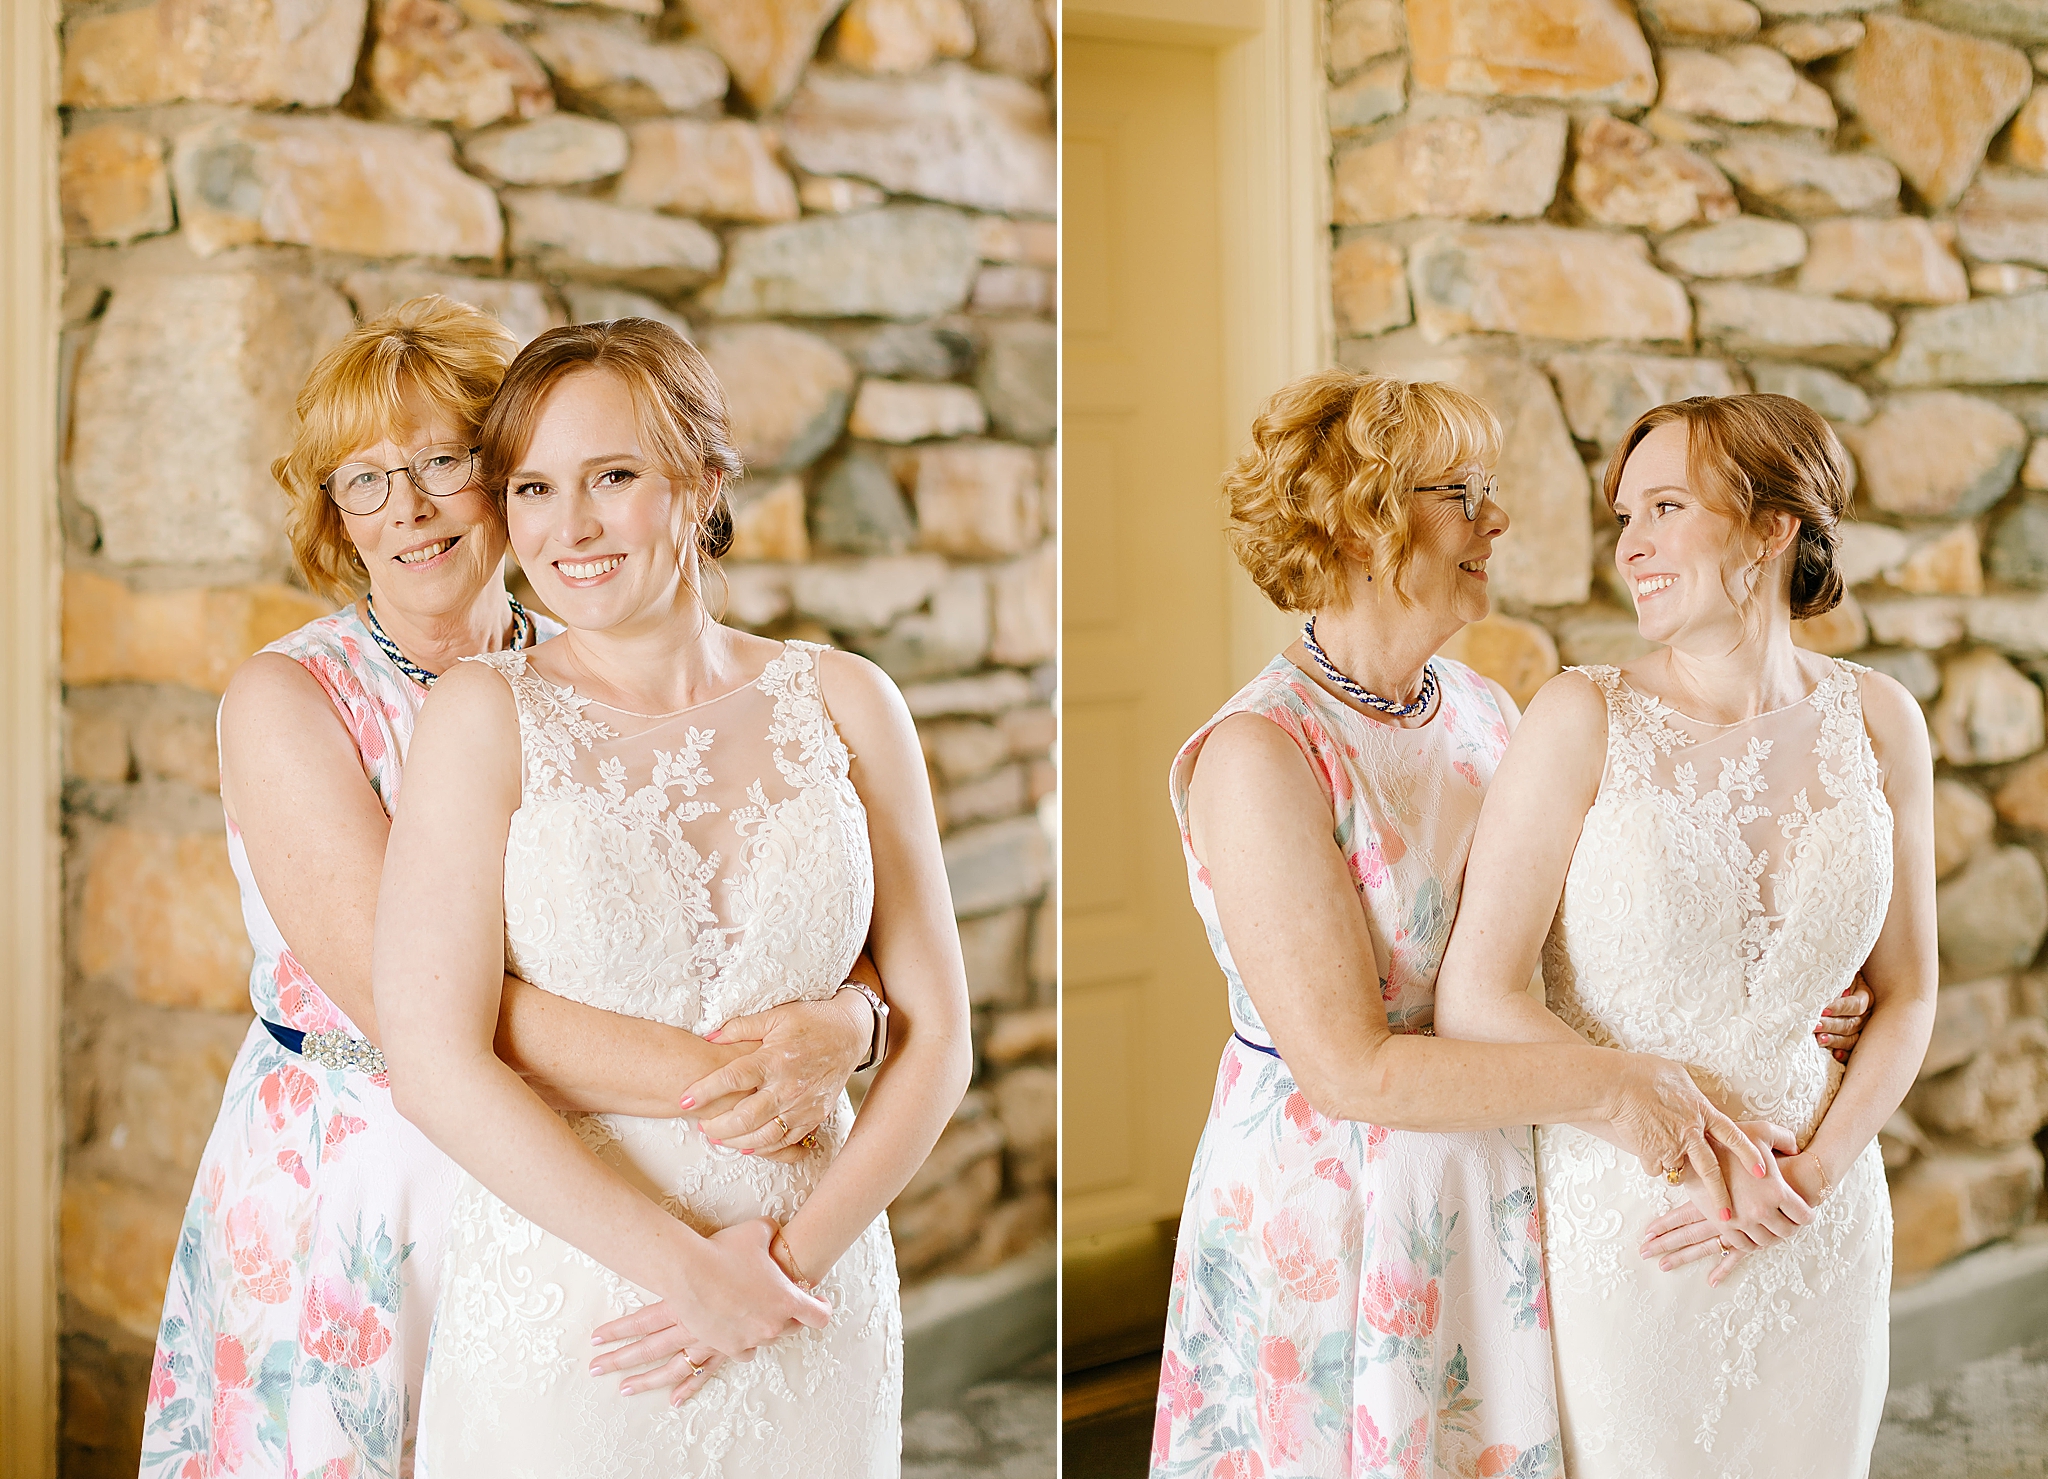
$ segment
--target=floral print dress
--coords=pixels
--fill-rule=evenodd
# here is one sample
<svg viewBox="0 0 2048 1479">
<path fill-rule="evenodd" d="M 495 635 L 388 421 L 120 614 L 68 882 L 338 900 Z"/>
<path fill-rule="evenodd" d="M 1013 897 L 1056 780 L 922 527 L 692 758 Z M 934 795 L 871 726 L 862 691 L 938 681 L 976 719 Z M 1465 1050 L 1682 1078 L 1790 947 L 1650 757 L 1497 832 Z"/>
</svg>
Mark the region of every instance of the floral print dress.
<svg viewBox="0 0 2048 1479">
<path fill-rule="evenodd" d="M 1174 761 L 1170 786 L 1197 908 L 1226 981 L 1233 1025 L 1188 1186 L 1174 1265 L 1151 1465 L 1159 1479 L 1493 1476 L 1544 1479 L 1562 1472 L 1530 1130 L 1427 1134 L 1326 1118 L 1312 1108 L 1275 1052 L 1223 938 L 1206 869 L 1196 860 L 1187 829 L 1188 785 L 1204 739 L 1223 718 L 1246 711 L 1273 721 L 1299 745 L 1331 802 L 1334 838 L 1347 860 L 1369 925 L 1388 1023 L 1397 1032 L 1420 1032 L 1432 1022 L 1434 981 L 1450 932 L 1481 800 L 1509 736 L 1486 682 L 1460 663 L 1434 658 L 1442 696 L 1430 722 L 1411 730 L 1372 721 L 1335 699 L 1283 657 L 1275 659 L 1187 742 Z"/>
<path fill-rule="evenodd" d="M 206 1479 L 218 1475 L 382 1479 L 410 1472 L 410 1447 L 449 1208 L 460 1179 L 459 1169 L 395 1110 L 384 1076 L 323 1067 L 281 1046 L 259 1021 L 254 1022 L 229 1074 L 222 1109 L 203 1155 L 174 1256 L 147 1398 L 141 1474 L 147 1479 Z M 323 686 L 357 744 L 365 774 L 388 814 L 395 804 L 404 756 L 425 692 L 388 662 L 352 606 L 316 620 L 265 648 L 294 658 Z M 360 1032 L 293 958 L 257 888 L 239 831 L 229 824 L 228 848 L 254 953 L 250 993 L 257 1017 L 304 1031 Z M 540 637 L 560 628 L 536 617 Z"/>
</svg>

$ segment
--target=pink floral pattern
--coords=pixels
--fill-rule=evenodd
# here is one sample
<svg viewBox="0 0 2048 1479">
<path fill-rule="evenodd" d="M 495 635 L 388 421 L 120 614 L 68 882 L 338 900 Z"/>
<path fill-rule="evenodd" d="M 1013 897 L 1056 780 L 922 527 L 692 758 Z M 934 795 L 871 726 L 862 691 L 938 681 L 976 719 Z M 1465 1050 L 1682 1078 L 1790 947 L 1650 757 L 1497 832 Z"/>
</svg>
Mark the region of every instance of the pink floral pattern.
<svg viewBox="0 0 2048 1479">
<path fill-rule="evenodd" d="M 394 1110 L 383 1078 L 326 1070 L 282 1049 L 259 1022 L 253 1024 L 230 1074 L 219 1118 L 204 1153 L 176 1251 L 148 1390 L 142 1471 L 144 1479 L 282 1478 L 393 1479 L 410 1472 L 410 1446 L 447 1212 L 460 1172 Z M 396 801 L 405 749 L 424 693 L 385 660 L 351 607 L 314 621 L 268 648 L 296 659 L 320 682 L 357 745 L 366 777 L 388 812 Z M 255 957 L 249 982 L 258 1015 L 304 1031 L 357 1029 L 292 955 L 255 885 L 239 835 L 230 826 L 228 843 Z"/>
<path fill-rule="evenodd" d="M 1396 1031 L 1426 1026 L 1479 804 L 1508 739 L 1499 709 L 1485 683 L 1462 665 L 1438 659 L 1442 706 L 1430 724 L 1408 731 L 1373 723 L 1332 698 L 1284 659 L 1277 659 L 1182 748 L 1171 778 L 1195 902 L 1226 980 L 1235 1034 L 1225 1048 L 1180 1227 L 1151 1458 L 1154 1476 L 1259 1479 L 1268 1474 L 1418 1479 L 1487 1475 L 1555 1479 L 1561 1468 L 1530 1136 L 1526 1130 L 1430 1135 L 1323 1118 L 1277 1058 L 1222 936 L 1207 878 L 1186 839 L 1187 782 L 1207 731 L 1230 713 L 1256 712 L 1293 736 L 1322 782 L 1379 959 L 1381 996 Z"/>
</svg>

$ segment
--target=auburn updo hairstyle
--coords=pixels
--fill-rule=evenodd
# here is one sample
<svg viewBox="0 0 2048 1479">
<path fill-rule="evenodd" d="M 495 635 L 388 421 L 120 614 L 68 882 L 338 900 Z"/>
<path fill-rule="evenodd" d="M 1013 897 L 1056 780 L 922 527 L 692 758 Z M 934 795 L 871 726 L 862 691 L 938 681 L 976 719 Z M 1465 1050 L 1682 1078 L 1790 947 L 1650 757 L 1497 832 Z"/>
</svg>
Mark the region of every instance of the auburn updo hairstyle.
<svg viewBox="0 0 2048 1479">
<path fill-rule="evenodd" d="M 1803 402 L 1776 393 L 1694 398 L 1655 407 L 1636 419 L 1612 454 L 1603 479 L 1603 495 L 1612 509 L 1629 454 L 1657 427 L 1677 422 L 1687 426 L 1687 478 L 1704 500 L 1732 517 L 1746 533 L 1757 536 L 1773 514 L 1786 513 L 1800 523 L 1791 554 L 1790 615 L 1801 620 L 1823 615 L 1840 604 L 1846 589 L 1836 563 L 1839 522 L 1849 509 L 1849 457 L 1827 421 Z"/>
<path fill-rule="evenodd" d="M 1340 369 L 1325 369 L 1293 381 L 1270 396 L 1252 425 L 1252 444 L 1224 477 L 1228 538 L 1237 559 L 1261 591 L 1282 610 L 1312 612 L 1344 599 L 1348 570 L 1361 562 L 1405 600 L 1401 578 L 1413 554 L 1412 488 L 1473 461 L 1490 469 L 1498 455 L 1502 433 L 1494 414 L 1472 397 L 1448 384 L 1406 381 Z"/>
<path fill-rule="evenodd" d="M 742 475 L 745 464 L 732 442 L 724 390 L 701 353 L 673 327 L 642 317 L 553 328 L 534 339 L 514 359 L 479 431 L 480 475 L 484 486 L 503 509 L 510 476 L 531 445 L 547 395 L 569 375 L 587 370 L 616 374 L 633 398 L 643 445 L 658 467 L 678 488 L 676 540 L 688 566 L 690 551 L 711 563 L 730 551 L 734 531 L 727 486 Z"/>
</svg>

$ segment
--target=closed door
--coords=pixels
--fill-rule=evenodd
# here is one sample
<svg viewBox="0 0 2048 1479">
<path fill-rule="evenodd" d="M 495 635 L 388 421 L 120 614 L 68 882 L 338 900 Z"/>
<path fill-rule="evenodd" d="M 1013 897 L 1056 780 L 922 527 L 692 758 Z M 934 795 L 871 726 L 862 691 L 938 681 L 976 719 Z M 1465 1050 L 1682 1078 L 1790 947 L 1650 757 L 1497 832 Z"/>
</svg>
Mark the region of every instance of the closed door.
<svg viewBox="0 0 2048 1479">
<path fill-rule="evenodd" d="M 1229 668 L 1230 568 L 1221 533 L 1218 479 L 1235 438 L 1222 423 L 1223 369 L 1215 50 L 1069 37 L 1065 51 L 1063 138 L 1063 928 L 1063 1187 L 1066 1237 L 1072 1240 L 1177 1215 L 1228 1025 L 1222 982 L 1191 904 L 1165 783 L 1177 747 L 1235 688 Z"/>
</svg>

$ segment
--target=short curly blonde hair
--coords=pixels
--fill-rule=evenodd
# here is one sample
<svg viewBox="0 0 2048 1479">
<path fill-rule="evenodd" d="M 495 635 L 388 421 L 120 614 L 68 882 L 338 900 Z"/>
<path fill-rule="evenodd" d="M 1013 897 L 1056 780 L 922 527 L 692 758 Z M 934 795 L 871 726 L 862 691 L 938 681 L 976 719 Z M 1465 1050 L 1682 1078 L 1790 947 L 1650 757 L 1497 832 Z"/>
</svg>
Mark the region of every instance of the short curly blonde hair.
<svg viewBox="0 0 2048 1479">
<path fill-rule="evenodd" d="M 1405 599 L 1400 581 L 1412 554 L 1411 489 L 1418 483 L 1472 461 L 1491 468 L 1499 454 L 1501 431 L 1495 415 L 1473 397 L 1451 386 L 1328 368 L 1300 378 L 1272 394 L 1253 423 L 1252 446 L 1224 476 L 1230 546 L 1261 592 L 1283 610 L 1312 612 L 1344 599 L 1347 566 L 1365 546 L 1372 566 Z"/>
<path fill-rule="evenodd" d="M 339 511 L 320 486 L 349 453 L 407 428 L 406 397 L 416 392 L 449 416 L 463 440 L 472 444 L 519 344 L 493 316 L 436 294 L 405 301 L 350 332 L 315 364 L 296 400 L 297 423 L 290 451 L 273 462 L 271 472 L 290 500 L 286 529 L 297 568 L 312 590 L 336 600 L 352 599 L 367 586 L 367 574 Z"/>
</svg>

